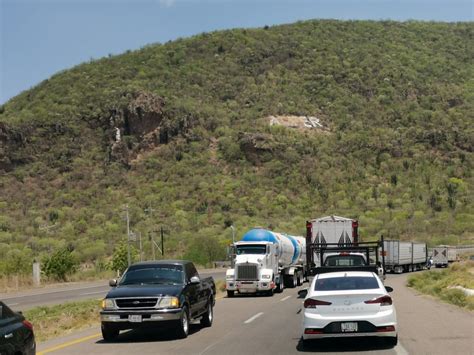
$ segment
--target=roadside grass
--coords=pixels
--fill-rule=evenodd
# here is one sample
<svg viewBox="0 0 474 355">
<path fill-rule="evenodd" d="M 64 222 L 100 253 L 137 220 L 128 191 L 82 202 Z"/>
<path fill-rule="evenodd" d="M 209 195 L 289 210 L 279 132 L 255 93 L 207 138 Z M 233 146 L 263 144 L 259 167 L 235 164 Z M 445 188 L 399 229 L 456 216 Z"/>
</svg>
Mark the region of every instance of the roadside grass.
<svg viewBox="0 0 474 355">
<path fill-rule="evenodd" d="M 444 301 L 469 310 L 474 310 L 474 296 L 468 296 L 461 289 L 449 288 L 456 286 L 461 286 L 468 289 L 474 289 L 474 261 L 467 261 L 452 264 L 447 269 L 441 270 L 433 270 L 413 275 L 408 278 L 407 285 L 425 294 L 431 295 Z"/>
<path fill-rule="evenodd" d="M 216 290 L 216 296 L 220 296 L 221 294 L 225 293 L 226 289 L 225 288 L 226 283 L 225 280 L 217 280 L 216 282 L 215 280 Z"/>
<path fill-rule="evenodd" d="M 91 300 L 74 302 L 51 306 L 42 306 L 31 309 L 24 312 L 25 318 L 33 324 L 36 340 L 40 342 L 53 338 L 69 334 L 75 331 L 87 328 L 96 325 L 100 323 L 99 315 L 100 307 L 100 301 L 95 299 Z"/>
</svg>

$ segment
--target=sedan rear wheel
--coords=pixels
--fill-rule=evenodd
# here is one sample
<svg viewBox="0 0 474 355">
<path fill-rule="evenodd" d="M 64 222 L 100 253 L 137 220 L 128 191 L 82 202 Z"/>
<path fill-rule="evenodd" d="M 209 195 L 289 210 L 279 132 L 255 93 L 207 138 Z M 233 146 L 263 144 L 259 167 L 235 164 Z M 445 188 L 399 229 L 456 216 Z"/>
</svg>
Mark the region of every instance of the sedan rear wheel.
<svg viewBox="0 0 474 355">
<path fill-rule="evenodd" d="M 397 345 L 398 341 L 398 336 L 394 336 L 396 337 L 388 337 L 386 340 L 386 342 L 389 346 L 394 347 Z"/>
</svg>

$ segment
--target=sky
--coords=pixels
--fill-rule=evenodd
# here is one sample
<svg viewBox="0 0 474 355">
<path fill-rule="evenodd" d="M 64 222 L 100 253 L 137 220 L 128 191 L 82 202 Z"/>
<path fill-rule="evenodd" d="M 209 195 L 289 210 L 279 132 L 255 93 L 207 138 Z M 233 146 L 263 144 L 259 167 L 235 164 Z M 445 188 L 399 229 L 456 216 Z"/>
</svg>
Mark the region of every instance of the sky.
<svg viewBox="0 0 474 355">
<path fill-rule="evenodd" d="M 215 30 L 248 27 L 260 27 L 311 19 L 326 19 L 417 20 L 453 22 L 460 21 L 474 21 L 474 0 L 0 0 L 0 104 L 46 79 L 55 73 L 89 60 L 140 48 L 148 44 L 165 42 L 178 38 Z"/>
</svg>

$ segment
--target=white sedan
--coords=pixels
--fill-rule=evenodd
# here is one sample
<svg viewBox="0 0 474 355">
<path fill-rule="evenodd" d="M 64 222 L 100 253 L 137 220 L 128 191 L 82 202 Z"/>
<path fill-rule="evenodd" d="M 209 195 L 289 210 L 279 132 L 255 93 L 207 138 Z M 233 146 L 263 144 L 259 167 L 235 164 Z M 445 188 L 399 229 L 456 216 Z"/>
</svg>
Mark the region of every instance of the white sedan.
<svg viewBox="0 0 474 355">
<path fill-rule="evenodd" d="M 384 337 L 389 345 L 393 346 L 397 345 L 397 325 L 396 310 L 388 293 L 394 289 L 385 286 L 374 272 L 360 271 L 345 271 L 318 274 L 313 279 L 304 301 L 303 324 L 303 333 L 302 338 L 304 344 L 311 339 L 370 336 Z"/>
</svg>

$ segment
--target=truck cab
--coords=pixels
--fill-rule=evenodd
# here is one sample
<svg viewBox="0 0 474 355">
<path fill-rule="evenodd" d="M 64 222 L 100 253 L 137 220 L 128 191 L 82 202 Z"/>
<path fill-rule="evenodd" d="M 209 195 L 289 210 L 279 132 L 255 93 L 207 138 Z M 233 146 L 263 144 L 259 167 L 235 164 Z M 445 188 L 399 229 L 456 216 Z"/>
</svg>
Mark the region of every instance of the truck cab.
<svg viewBox="0 0 474 355">
<path fill-rule="evenodd" d="M 236 291 L 240 293 L 250 293 L 263 292 L 271 295 L 276 285 L 282 281 L 278 272 L 279 249 L 278 244 L 270 242 L 247 242 L 243 241 L 234 243 L 234 248 L 235 258 L 233 263 L 234 267 L 227 270 L 226 275 L 226 288 L 228 297 L 232 297 Z"/>
</svg>

